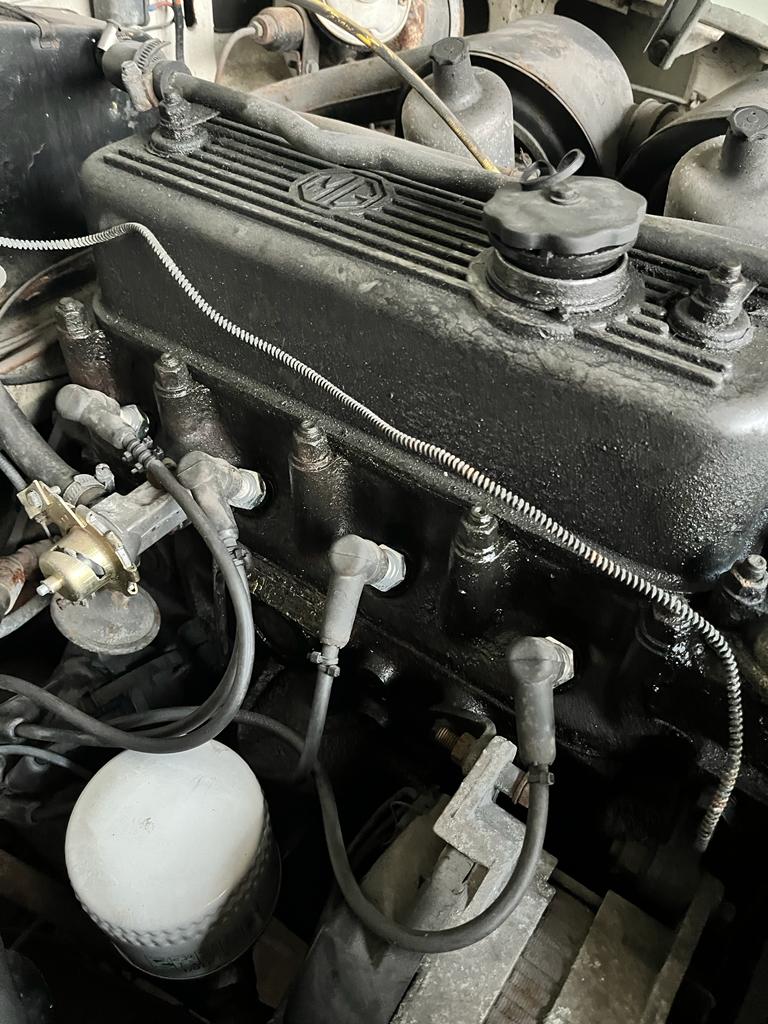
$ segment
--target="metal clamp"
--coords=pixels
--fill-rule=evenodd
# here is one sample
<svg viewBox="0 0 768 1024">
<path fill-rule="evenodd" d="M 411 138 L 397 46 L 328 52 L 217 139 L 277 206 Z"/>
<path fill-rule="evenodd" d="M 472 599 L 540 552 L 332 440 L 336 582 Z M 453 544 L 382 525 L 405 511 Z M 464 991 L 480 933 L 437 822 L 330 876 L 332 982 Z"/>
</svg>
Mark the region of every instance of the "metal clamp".
<svg viewBox="0 0 768 1024">
<path fill-rule="evenodd" d="M 669 69 L 677 57 L 689 33 L 698 21 L 708 0 L 668 0 L 644 51 L 652 63 L 663 70 Z"/>
</svg>

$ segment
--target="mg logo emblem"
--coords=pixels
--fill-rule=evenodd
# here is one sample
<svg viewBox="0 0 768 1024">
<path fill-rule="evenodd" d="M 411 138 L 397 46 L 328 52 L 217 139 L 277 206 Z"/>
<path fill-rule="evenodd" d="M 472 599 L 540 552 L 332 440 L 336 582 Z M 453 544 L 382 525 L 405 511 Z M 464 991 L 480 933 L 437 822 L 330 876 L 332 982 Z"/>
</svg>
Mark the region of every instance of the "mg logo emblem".
<svg viewBox="0 0 768 1024">
<path fill-rule="evenodd" d="M 335 170 L 315 172 L 299 180 L 292 185 L 291 191 L 295 197 L 305 205 L 339 213 L 357 213 L 378 207 L 389 201 L 391 193 L 386 184 L 379 179 L 365 176 L 357 172 L 335 169 Z"/>
</svg>

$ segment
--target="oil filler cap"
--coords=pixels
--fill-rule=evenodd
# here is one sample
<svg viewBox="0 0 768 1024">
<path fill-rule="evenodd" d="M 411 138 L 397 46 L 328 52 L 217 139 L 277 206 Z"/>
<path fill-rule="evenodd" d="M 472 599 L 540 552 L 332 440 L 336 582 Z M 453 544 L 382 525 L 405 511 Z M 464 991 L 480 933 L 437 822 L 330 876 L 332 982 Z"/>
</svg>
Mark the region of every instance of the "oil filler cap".
<svg viewBox="0 0 768 1024">
<path fill-rule="evenodd" d="M 607 250 L 612 256 L 633 247 L 647 206 L 644 198 L 615 181 L 597 177 L 573 177 L 554 185 L 526 189 L 517 183 L 502 187 L 485 205 L 483 216 L 492 244 L 507 259 L 516 262 L 516 257 L 535 252 L 567 257 L 579 257 Z"/>
</svg>

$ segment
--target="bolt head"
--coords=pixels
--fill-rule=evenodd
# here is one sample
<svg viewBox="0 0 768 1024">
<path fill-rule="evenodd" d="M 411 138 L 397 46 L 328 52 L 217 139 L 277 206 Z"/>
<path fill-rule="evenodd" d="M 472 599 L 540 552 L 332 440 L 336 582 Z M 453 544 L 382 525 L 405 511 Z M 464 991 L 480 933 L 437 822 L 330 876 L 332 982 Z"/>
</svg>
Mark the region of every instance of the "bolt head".
<svg viewBox="0 0 768 1024">
<path fill-rule="evenodd" d="M 451 67 L 468 58 L 469 52 L 469 47 L 465 37 L 451 36 L 437 41 L 433 46 L 430 55 L 433 65 Z"/>
<path fill-rule="evenodd" d="M 94 469 L 94 478 L 108 491 L 114 490 L 115 480 L 114 475 L 109 465 L 105 463 L 98 463 Z"/>
<path fill-rule="evenodd" d="M 739 281 L 742 275 L 742 265 L 736 261 L 730 261 L 722 263 L 718 267 L 716 273 L 720 279 L 729 283 L 735 283 Z"/>
<path fill-rule="evenodd" d="M 753 573 L 757 576 L 763 576 L 768 568 L 768 564 L 763 556 L 756 554 L 750 554 L 746 560 L 746 564 L 750 573 Z"/>
<path fill-rule="evenodd" d="M 578 189 L 570 185 L 561 185 L 552 187 L 548 191 L 548 197 L 550 201 L 558 205 L 574 205 L 580 201 L 581 197 Z"/>
<path fill-rule="evenodd" d="M 765 136 L 768 129 L 768 111 L 760 107 L 752 105 L 739 108 L 732 113 L 729 119 L 731 129 L 735 134 L 747 139 L 754 139 Z"/>
</svg>

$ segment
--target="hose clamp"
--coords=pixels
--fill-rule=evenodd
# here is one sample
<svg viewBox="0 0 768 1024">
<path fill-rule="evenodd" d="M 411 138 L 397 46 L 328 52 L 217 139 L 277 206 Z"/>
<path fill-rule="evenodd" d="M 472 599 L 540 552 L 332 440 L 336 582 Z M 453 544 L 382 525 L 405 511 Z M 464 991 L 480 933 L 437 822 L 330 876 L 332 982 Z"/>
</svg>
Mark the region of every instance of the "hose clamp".
<svg viewBox="0 0 768 1024">
<path fill-rule="evenodd" d="M 540 784 L 550 786 L 554 785 L 555 778 L 553 773 L 549 770 L 549 766 L 532 766 L 526 773 L 529 784 Z"/>
<path fill-rule="evenodd" d="M 313 651 L 308 656 L 308 660 L 313 664 L 317 666 L 319 670 L 323 672 L 332 678 L 337 678 L 340 674 L 340 666 L 336 663 L 327 659 L 320 651 Z"/>
</svg>

